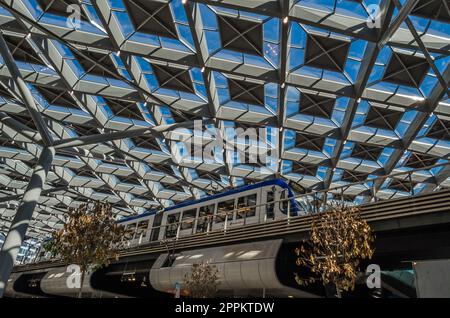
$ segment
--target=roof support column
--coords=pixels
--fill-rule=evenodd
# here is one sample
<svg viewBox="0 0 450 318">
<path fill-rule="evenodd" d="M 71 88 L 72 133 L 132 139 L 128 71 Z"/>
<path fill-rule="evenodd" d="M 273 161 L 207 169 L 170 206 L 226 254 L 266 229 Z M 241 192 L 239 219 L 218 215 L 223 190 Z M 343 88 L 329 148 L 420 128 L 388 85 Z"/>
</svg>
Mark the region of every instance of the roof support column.
<svg viewBox="0 0 450 318">
<path fill-rule="evenodd" d="M 3 128 L 3 125 L 5 125 L 19 134 L 23 135 L 24 136 L 34 142 L 38 144 L 41 144 L 41 138 L 38 132 L 32 130 L 27 126 L 9 116 L 8 114 L 4 112 L 0 112 L 0 128 Z"/>
<path fill-rule="evenodd" d="M 0 252 L 0 298 L 2 297 L 5 290 L 6 284 L 13 268 L 15 260 L 23 241 L 35 208 L 37 204 L 50 167 L 51 167 L 55 152 L 54 148 L 50 147 L 45 147 L 42 151 L 20 204 L 12 222 L 4 243 Z"/>
<path fill-rule="evenodd" d="M 16 88 L 34 123 L 37 129 L 40 134 L 42 139 L 45 146 L 51 146 L 53 141 L 52 137 L 35 103 L 33 96 L 30 91 L 26 83 L 22 77 L 13 57 L 1 32 L 0 33 L 0 53 L 2 57 L 17 88 Z"/>
</svg>

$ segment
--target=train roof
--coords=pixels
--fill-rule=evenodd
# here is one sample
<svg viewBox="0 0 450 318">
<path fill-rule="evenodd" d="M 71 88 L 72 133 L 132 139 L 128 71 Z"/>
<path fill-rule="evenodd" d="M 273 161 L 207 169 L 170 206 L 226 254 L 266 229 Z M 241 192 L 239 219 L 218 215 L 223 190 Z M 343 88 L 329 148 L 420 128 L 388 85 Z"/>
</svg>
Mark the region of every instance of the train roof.
<svg viewBox="0 0 450 318">
<path fill-rule="evenodd" d="M 270 180 L 264 181 L 257 183 L 234 188 L 233 189 L 202 198 L 194 200 L 187 201 L 170 207 L 165 208 L 162 212 L 166 212 L 180 208 L 201 203 L 238 193 L 270 185 L 277 185 L 281 187 L 289 190 L 289 196 L 293 195 L 293 193 L 289 186 L 284 180 L 280 179 L 272 179 Z M 128 221 L 150 215 L 156 214 L 159 210 L 153 209 L 149 211 L 136 216 L 126 217 L 117 221 L 120 223 Z"/>
</svg>

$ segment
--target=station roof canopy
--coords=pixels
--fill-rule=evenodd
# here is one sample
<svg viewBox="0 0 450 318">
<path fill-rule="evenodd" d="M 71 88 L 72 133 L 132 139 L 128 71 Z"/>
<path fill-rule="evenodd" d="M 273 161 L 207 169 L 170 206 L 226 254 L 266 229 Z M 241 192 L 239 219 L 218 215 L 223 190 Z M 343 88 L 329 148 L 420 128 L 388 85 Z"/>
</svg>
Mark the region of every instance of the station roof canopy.
<svg viewBox="0 0 450 318">
<path fill-rule="evenodd" d="M 311 189 L 325 189 L 359 181 L 345 191 L 350 199 L 364 201 L 367 190 L 376 187 L 379 198 L 397 197 L 450 186 L 450 168 L 444 165 L 450 156 L 450 101 L 448 85 L 450 78 L 450 2 L 446 0 L 80 0 L 15 0 L 0 2 L 0 30 L 30 91 L 56 147 L 56 155 L 28 234 L 37 237 L 59 227 L 67 210 L 89 200 L 109 201 L 118 215 L 138 214 L 152 208 L 171 205 L 234 187 L 276 177 L 286 179 Z M 0 64 L 0 198 L 23 193 L 43 145 L 35 122 L 31 117 L 2 58 Z M 0 204 L 0 227 L 4 232 L 9 226 L 19 199 Z M 412 169 L 423 169 L 406 177 L 392 177 L 376 184 L 372 179 Z"/>
</svg>

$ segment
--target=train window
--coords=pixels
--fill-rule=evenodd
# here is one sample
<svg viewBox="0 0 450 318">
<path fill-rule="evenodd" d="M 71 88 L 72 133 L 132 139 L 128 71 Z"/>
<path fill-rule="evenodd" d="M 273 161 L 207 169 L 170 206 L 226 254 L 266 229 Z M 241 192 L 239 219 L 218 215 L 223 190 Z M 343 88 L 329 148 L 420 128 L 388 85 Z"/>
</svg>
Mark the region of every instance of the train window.
<svg viewBox="0 0 450 318">
<path fill-rule="evenodd" d="M 238 200 L 237 206 L 238 212 L 237 210 L 236 218 L 239 219 L 246 217 L 251 217 L 256 215 L 256 207 L 255 207 L 257 199 L 257 194 L 253 194 L 244 197 L 240 197 Z"/>
<path fill-rule="evenodd" d="M 129 223 L 131 224 L 127 224 L 125 228 L 124 239 L 125 240 L 131 240 L 133 238 L 135 231 L 136 227 L 136 223 Z"/>
<path fill-rule="evenodd" d="M 230 215 L 232 216 L 234 208 L 234 199 L 230 199 L 230 200 L 220 202 L 218 205 L 218 207 L 216 217 L 216 223 L 220 223 L 225 221 L 226 215 L 228 215 L 228 219 L 230 219 Z"/>
<path fill-rule="evenodd" d="M 171 214 L 167 216 L 167 222 L 168 224 L 177 223 L 179 221 L 180 213 L 175 213 L 177 214 Z"/>
<path fill-rule="evenodd" d="M 124 231 L 125 233 L 125 226 L 124 225 L 119 223 L 120 224 L 117 224 L 120 230 L 123 231 L 124 235 L 122 237 L 122 242 L 124 239 L 125 235 Z"/>
<path fill-rule="evenodd" d="M 171 238 L 176 236 L 178 227 L 178 223 L 180 218 L 180 213 L 175 213 L 177 214 L 169 214 L 167 217 L 167 221 L 168 227 L 167 225 L 165 234 L 166 238 Z"/>
<path fill-rule="evenodd" d="M 199 217 L 197 223 L 197 232 L 203 232 L 207 231 L 208 227 L 208 225 L 211 221 L 211 216 L 214 214 L 215 204 L 211 204 L 213 205 L 209 205 L 200 207 L 199 212 Z"/>
<path fill-rule="evenodd" d="M 155 241 L 158 240 L 159 235 L 160 231 L 160 226 L 162 221 L 163 215 L 162 211 L 158 213 L 156 213 L 153 223 L 152 228 L 151 241 Z"/>
<path fill-rule="evenodd" d="M 288 191 L 289 190 L 285 189 L 281 192 L 281 200 L 283 200 L 280 205 L 281 205 L 281 210 L 285 213 L 287 213 L 289 205 L 289 200 L 285 200 L 290 196 L 288 195 Z"/>
<path fill-rule="evenodd" d="M 193 226 L 196 216 L 196 209 L 190 209 L 192 210 L 184 211 L 183 213 L 182 222 L 183 220 L 181 227 L 182 230 L 189 229 L 193 228 Z"/>
<path fill-rule="evenodd" d="M 135 237 L 136 239 L 140 239 L 142 234 L 142 238 L 145 238 L 147 234 L 147 230 L 149 221 L 147 220 L 143 220 L 138 223 Z"/>
<path fill-rule="evenodd" d="M 274 191 L 268 191 L 267 194 L 267 198 L 266 196 L 267 201 L 266 210 L 266 214 L 267 218 L 274 218 L 274 203 L 273 203 L 275 199 Z"/>
<path fill-rule="evenodd" d="M 200 207 L 199 212 L 199 217 L 205 217 L 203 216 L 213 215 L 214 213 L 215 204 L 210 204 L 212 205 L 204 206 Z"/>
</svg>

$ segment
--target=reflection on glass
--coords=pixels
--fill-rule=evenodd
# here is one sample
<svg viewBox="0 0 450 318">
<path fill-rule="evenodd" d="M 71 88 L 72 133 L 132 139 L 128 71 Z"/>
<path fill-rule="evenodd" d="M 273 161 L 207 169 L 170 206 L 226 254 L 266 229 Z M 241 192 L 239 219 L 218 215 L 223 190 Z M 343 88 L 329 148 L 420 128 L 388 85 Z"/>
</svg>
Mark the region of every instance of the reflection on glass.
<svg viewBox="0 0 450 318">
<path fill-rule="evenodd" d="M 143 220 L 138 223 L 136 232 L 135 239 L 145 238 L 147 234 L 147 230 L 149 221 L 147 220 Z"/>
<path fill-rule="evenodd" d="M 182 230 L 189 229 L 193 228 L 194 221 L 196 217 L 196 209 L 190 209 L 192 210 L 184 211 L 183 214 L 181 228 Z"/>
<path fill-rule="evenodd" d="M 274 191 L 271 191 L 267 192 L 267 200 L 268 204 L 266 206 L 266 212 L 267 218 L 274 218 L 274 205 L 273 201 L 275 200 Z M 273 203 L 270 203 L 271 202 Z"/>
<path fill-rule="evenodd" d="M 234 199 L 232 199 L 225 201 L 221 202 L 218 204 L 218 208 L 216 216 L 216 223 L 220 223 L 225 221 L 226 215 L 228 215 L 228 220 L 230 220 L 230 215 L 232 219 L 232 215 L 234 208 Z"/>
<path fill-rule="evenodd" d="M 135 232 L 136 227 L 136 223 L 130 223 L 132 224 L 127 224 L 125 228 L 124 240 L 130 240 L 132 239 Z"/>
<path fill-rule="evenodd" d="M 177 214 L 171 214 L 167 216 L 167 222 L 168 226 L 166 228 L 165 237 L 167 238 L 171 238 L 176 236 L 178 226 L 177 222 L 178 224 L 180 217 L 180 213 L 175 213 Z"/>
<path fill-rule="evenodd" d="M 213 203 L 212 205 L 204 206 L 200 207 L 199 212 L 199 218 L 197 224 L 197 233 L 199 233 L 204 232 L 208 230 L 208 225 L 210 225 L 212 220 L 212 216 L 214 213 L 215 206 Z"/>
<path fill-rule="evenodd" d="M 286 213 L 288 213 L 287 212 L 289 208 L 289 200 L 286 200 L 288 197 L 288 192 L 286 189 L 282 191 L 280 199 L 283 200 L 280 204 L 281 204 L 281 210 Z"/>
<path fill-rule="evenodd" d="M 251 217 L 256 215 L 256 206 L 255 208 L 257 196 L 256 194 L 253 194 L 248 196 L 242 197 L 238 199 L 237 207 L 238 211 L 237 210 L 236 218 L 239 219 L 246 217 Z"/>
</svg>

